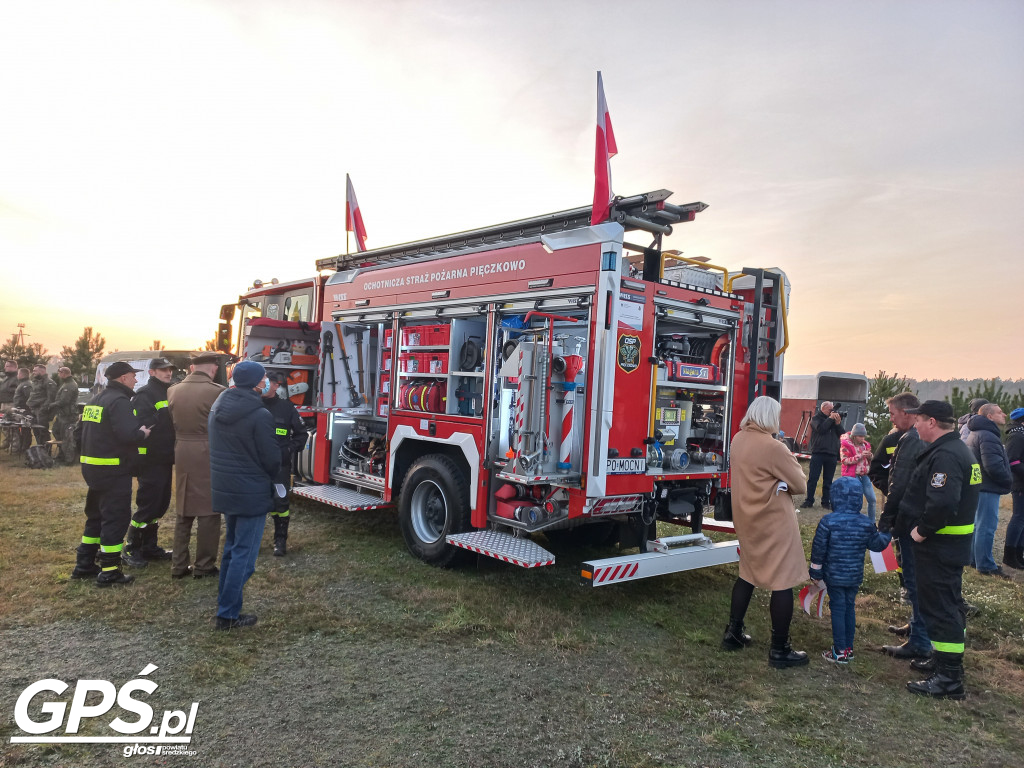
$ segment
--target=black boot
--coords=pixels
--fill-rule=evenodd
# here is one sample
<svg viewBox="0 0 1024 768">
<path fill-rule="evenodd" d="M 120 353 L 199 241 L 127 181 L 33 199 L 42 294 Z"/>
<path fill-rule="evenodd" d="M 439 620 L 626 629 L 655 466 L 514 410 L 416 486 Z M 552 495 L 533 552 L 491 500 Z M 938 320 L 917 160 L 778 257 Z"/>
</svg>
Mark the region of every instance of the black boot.
<svg viewBox="0 0 1024 768">
<path fill-rule="evenodd" d="M 99 557 L 99 561 L 102 571 L 96 576 L 96 583 L 97 587 L 107 587 L 115 585 L 122 585 L 130 583 L 134 581 L 134 576 L 126 575 L 121 571 L 120 564 L 122 557 L 121 553 L 115 552 L 113 553 L 101 553 Z"/>
<path fill-rule="evenodd" d="M 809 662 L 808 653 L 800 651 L 794 651 L 791 646 L 789 637 L 781 638 L 776 638 L 773 634 L 772 645 L 769 656 L 769 663 L 773 668 L 780 669 L 807 665 Z"/>
<path fill-rule="evenodd" d="M 147 566 L 148 562 L 143 556 L 142 551 L 143 547 L 142 543 L 143 529 L 131 524 L 129 527 L 125 543 L 122 550 L 121 557 L 125 565 L 137 568 L 143 568 Z"/>
<path fill-rule="evenodd" d="M 1021 564 L 1017 557 L 1017 547 L 1004 547 L 1002 550 L 1002 563 L 1008 567 L 1013 568 L 1020 568 Z"/>
<path fill-rule="evenodd" d="M 158 561 L 171 559 L 172 552 L 160 547 L 157 542 L 158 538 L 159 524 L 155 522 L 151 522 L 145 528 L 141 529 L 141 538 L 142 542 L 141 551 L 142 557 L 148 560 Z"/>
<path fill-rule="evenodd" d="M 742 621 L 738 622 L 731 620 L 727 626 L 721 642 L 721 649 L 728 651 L 740 650 L 748 646 L 752 643 L 752 637 L 744 632 L 744 626 Z"/>
<path fill-rule="evenodd" d="M 937 663 L 933 654 L 932 656 L 926 659 L 913 659 L 910 663 L 910 668 L 917 671 L 928 672 L 935 672 L 937 668 Z"/>
<path fill-rule="evenodd" d="M 96 557 L 99 547 L 97 544 L 79 544 L 79 546 L 76 551 L 76 565 L 69 578 L 78 580 L 83 579 L 90 579 L 95 577 L 100 573 L 100 569 L 96 562 Z"/>
<path fill-rule="evenodd" d="M 274 515 L 274 546 L 273 555 L 279 557 L 287 555 L 287 542 L 288 528 L 290 517 L 283 517 L 279 515 Z"/>
<path fill-rule="evenodd" d="M 1018 550 L 1016 547 L 1004 546 L 1004 551 L 1002 564 L 1014 569 L 1020 569 L 1024 568 L 1020 560 Z"/>
<path fill-rule="evenodd" d="M 906 683 L 908 691 L 920 695 L 924 695 L 936 698 L 949 698 L 960 701 L 966 697 L 963 680 L 962 654 L 936 654 L 936 671 L 926 680 Z"/>
</svg>

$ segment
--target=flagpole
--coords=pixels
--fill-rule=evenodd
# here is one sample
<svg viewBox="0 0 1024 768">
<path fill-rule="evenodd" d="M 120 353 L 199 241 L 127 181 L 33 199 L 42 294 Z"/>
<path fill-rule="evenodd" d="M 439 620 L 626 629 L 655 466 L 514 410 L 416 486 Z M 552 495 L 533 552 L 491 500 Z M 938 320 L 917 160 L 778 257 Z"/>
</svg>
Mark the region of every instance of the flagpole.
<svg viewBox="0 0 1024 768">
<path fill-rule="evenodd" d="M 349 223 L 350 210 L 349 212 L 350 201 L 348 200 L 349 178 L 349 174 L 346 172 L 345 210 L 346 253 L 347 257 L 350 253 Z"/>
</svg>

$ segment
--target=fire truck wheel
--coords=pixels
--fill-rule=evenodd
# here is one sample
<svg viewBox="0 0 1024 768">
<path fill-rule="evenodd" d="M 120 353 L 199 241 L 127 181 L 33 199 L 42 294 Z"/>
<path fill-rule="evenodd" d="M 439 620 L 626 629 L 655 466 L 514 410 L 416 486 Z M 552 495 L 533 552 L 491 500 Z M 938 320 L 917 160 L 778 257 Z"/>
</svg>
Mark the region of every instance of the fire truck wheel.
<svg viewBox="0 0 1024 768">
<path fill-rule="evenodd" d="M 408 548 L 414 555 L 430 564 L 444 567 L 453 565 L 468 554 L 465 550 L 447 544 L 446 535 L 465 532 L 469 529 L 470 512 L 468 500 L 468 484 L 463 473 L 455 462 L 443 455 L 427 455 L 413 463 L 403 483 L 399 501 L 399 525 Z"/>
</svg>

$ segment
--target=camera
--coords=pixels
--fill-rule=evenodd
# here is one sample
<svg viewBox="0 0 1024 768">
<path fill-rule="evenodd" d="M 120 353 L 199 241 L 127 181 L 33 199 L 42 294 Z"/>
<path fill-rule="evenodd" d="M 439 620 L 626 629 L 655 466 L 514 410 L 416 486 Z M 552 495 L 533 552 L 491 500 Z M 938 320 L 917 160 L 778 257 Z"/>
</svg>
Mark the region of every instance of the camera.
<svg viewBox="0 0 1024 768">
<path fill-rule="evenodd" d="M 847 411 L 841 411 L 842 405 L 840 402 L 833 402 L 833 407 L 832 412 L 839 414 L 841 420 L 845 420 L 848 415 Z"/>
</svg>

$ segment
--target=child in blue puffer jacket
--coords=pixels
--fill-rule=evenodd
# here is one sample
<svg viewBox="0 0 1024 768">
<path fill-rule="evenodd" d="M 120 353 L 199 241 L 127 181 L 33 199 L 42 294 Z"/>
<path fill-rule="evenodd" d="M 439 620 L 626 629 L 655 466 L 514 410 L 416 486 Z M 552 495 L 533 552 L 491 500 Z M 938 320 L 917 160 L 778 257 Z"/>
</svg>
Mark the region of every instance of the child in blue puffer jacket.
<svg viewBox="0 0 1024 768">
<path fill-rule="evenodd" d="M 855 629 L 855 599 L 863 580 L 866 549 L 880 552 L 890 543 L 891 534 L 878 532 L 873 521 L 861 513 L 863 494 L 861 484 L 855 477 L 841 477 L 831 485 L 831 511 L 820 520 L 813 540 L 809 576 L 817 583 L 823 581 L 828 591 L 833 637 L 832 647 L 821 654 L 826 661 L 844 664 L 853 659 L 853 645 Z"/>
</svg>

